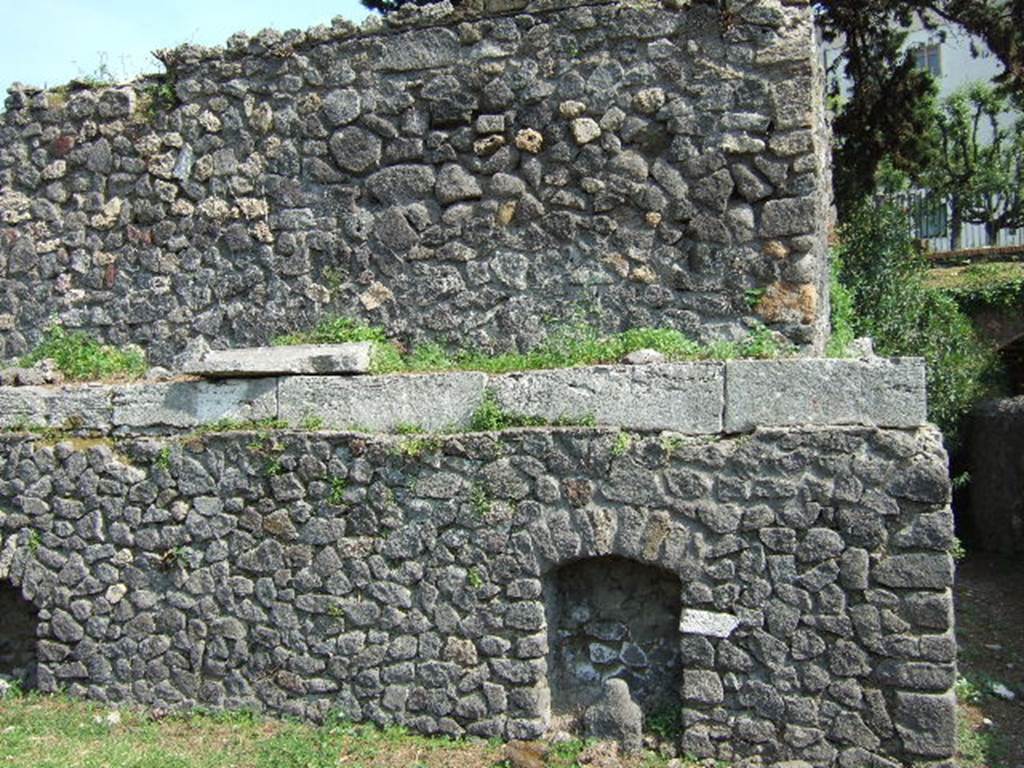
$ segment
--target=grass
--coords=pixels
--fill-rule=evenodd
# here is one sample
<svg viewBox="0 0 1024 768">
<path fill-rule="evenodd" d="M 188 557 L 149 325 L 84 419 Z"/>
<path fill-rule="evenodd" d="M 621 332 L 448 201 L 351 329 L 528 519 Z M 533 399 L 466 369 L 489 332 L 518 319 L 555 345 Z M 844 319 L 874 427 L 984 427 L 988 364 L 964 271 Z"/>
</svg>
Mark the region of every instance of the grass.
<svg viewBox="0 0 1024 768">
<path fill-rule="evenodd" d="M 502 742 L 421 736 L 396 727 L 382 729 L 371 725 L 357 725 L 333 716 L 321 727 L 285 720 L 277 720 L 247 712 L 195 712 L 156 718 L 136 708 L 115 709 L 104 705 L 74 700 L 64 695 L 14 694 L 0 700 L 0 765 L 11 768 L 338 768 L 509 768 Z M 577 768 L 588 743 L 579 739 L 551 745 L 542 763 L 545 768 Z M 665 768 L 669 760 L 649 753 L 622 761 L 623 768 Z M 483 584 L 483 577 L 470 571 L 466 578 L 475 583 Z M 683 768 L 694 768 L 698 764 L 683 759 Z"/>
<path fill-rule="evenodd" d="M 927 274 L 926 283 L 929 287 L 956 292 L 974 293 L 1024 281 L 1024 262 L 991 262 L 952 267 L 938 267 L 930 269 Z"/>
<path fill-rule="evenodd" d="M 29 367 L 47 358 L 54 360 L 58 368 L 68 380 L 77 381 L 138 378 L 146 372 L 147 366 L 143 352 L 135 347 L 118 348 L 100 343 L 82 331 L 69 331 L 58 324 L 48 328 L 38 346 L 19 361 L 22 366 Z"/>
<path fill-rule="evenodd" d="M 309 331 L 294 333 L 275 338 L 273 343 L 279 345 L 371 342 L 373 346 L 371 370 L 376 373 L 446 371 L 479 371 L 495 374 L 526 370 L 559 368 L 617 362 L 631 352 L 641 349 L 654 349 L 672 361 L 715 360 L 738 358 L 772 358 L 787 354 L 791 351 L 779 343 L 775 335 L 765 327 L 758 328 L 741 342 L 718 342 L 708 345 L 697 344 L 675 329 L 659 328 L 638 328 L 605 336 L 591 326 L 581 322 L 556 327 L 545 342 L 531 352 L 491 355 L 469 350 L 449 350 L 434 342 L 405 351 L 389 339 L 383 328 L 368 325 L 348 317 L 329 317 Z"/>
<path fill-rule="evenodd" d="M 484 394 L 481 404 L 472 415 L 470 420 L 469 431 L 476 432 L 500 431 L 514 428 L 552 426 L 596 426 L 596 420 L 594 416 L 588 415 L 578 418 L 564 417 L 552 421 L 542 417 L 519 414 L 505 410 L 498 401 L 495 393 L 488 389 Z"/>
<path fill-rule="evenodd" d="M 473 743 L 414 735 L 399 728 L 380 729 L 333 719 L 321 727 L 260 717 L 249 713 L 200 713 L 176 715 L 156 720 L 141 711 L 130 709 L 113 710 L 103 705 L 74 701 L 67 697 L 30 694 L 0 700 L 0 765 L 13 768 L 333 768 L 340 765 L 391 768 L 475 768 L 501 765 L 502 753 L 498 743 Z"/>
</svg>

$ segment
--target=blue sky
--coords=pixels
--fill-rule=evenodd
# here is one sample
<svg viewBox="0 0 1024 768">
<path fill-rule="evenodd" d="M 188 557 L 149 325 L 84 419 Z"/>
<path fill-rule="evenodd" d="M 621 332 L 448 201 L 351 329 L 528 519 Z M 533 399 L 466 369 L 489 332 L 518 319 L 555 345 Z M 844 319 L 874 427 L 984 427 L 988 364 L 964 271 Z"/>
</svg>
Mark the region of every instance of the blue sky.
<svg viewBox="0 0 1024 768">
<path fill-rule="evenodd" d="M 268 27 L 282 30 L 330 23 L 331 18 L 339 15 L 358 22 L 368 12 L 355 0 L 183 0 L 0 0 L 4 22 L 0 26 L 0 102 L 11 83 L 17 81 L 36 86 L 56 86 L 74 77 L 96 72 L 104 63 L 117 79 L 126 79 L 142 72 L 161 71 L 160 65 L 150 55 L 150 51 L 187 42 L 204 45 L 219 45 L 238 30 L 253 33 Z"/>
</svg>

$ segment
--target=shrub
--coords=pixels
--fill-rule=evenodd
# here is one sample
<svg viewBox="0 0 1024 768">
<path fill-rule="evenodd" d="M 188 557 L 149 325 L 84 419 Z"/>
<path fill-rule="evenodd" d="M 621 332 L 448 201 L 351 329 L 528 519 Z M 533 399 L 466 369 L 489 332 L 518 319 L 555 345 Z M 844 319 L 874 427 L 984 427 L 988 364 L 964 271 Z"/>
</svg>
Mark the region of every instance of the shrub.
<svg viewBox="0 0 1024 768">
<path fill-rule="evenodd" d="M 893 205 L 866 203 L 853 211 L 841 228 L 838 261 L 841 266 L 840 281 L 848 292 L 852 312 L 848 325 L 855 335 L 872 336 L 877 354 L 885 356 L 920 356 L 926 360 L 929 418 L 941 428 L 950 446 L 958 444 L 962 419 L 977 402 L 995 389 L 999 370 L 998 358 L 993 347 L 980 338 L 968 318 L 952 299 L 926 286 L 927 264 L 913 242 L 905 214 Z M 841 295 L 837 307 L 842 312 L 844 299 Z"/>
</svg>

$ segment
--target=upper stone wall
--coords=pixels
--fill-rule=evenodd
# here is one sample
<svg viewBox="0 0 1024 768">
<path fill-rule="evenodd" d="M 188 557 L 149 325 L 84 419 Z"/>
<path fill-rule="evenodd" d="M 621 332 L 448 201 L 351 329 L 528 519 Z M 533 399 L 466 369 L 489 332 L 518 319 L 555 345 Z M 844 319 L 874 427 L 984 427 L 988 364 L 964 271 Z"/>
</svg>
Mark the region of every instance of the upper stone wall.
<svg viewBox="0 0 1024 768">
<path fill-rule="evenodd" d="M 226 49 L 182 48 L 163 54 L 178 104 L 167 108 L 170 90 L 154 79 L 105 89 L 11 90 L 0 126 L 0 357 L 23 353 L 54 317 L 114 342 L 142 343 L 154 362 L 166 362 L 197 334 L 219 347 L 265 342 L 276 334 L 308 326 L 327 313 L 359 315 L 410 342 L 430 339 L 489 349 L 533 346 L 544 336 L 547 320 L 585 314 L 609 331 L 637 325 L 671 325 L 704 340 L 736 337 L 761 319 L 810 352 L 820 349 L 828 329 L 824 231 L 828 212 L 828 161 L 810 6 L 798 0 L 716 4 L 535 6 L 476 15 L 439 6 L 359 30 L 341 25 L 296 33 L 233 37 Z"/>
</svg>

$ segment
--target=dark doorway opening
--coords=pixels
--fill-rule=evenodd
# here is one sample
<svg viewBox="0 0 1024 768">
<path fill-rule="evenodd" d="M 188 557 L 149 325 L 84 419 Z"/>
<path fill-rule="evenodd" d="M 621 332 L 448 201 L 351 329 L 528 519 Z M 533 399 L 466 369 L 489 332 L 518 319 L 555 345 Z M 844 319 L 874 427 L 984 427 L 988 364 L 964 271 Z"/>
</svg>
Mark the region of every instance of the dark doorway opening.
<svg viewBox="0 0 1024 768">
<path fill-rule="evenodd" d="M 551 574 L 546 585 L 546 604 L 549 633 L 549 682 L 553 715 L 560 719 L 573 719 L 600 697 L 605 679 L 620 678 L 628 683 L 632 699 L 649 715 L 678 708 L 681 674 L 679 623 L 681 607 L 681 585 L 678 577 L 666 571 L 623 558 L 607 556 L 567 564 Z"/>
<path fill-rule="evenodd" d="M 0 679 L 16 684 L 24 690 L 32 689 L 37 685 L 37 635 L 38 615 L 33 605 L 22 597 L 20 590 L 8 582 L 0 582 L 0 639 Z"/>
</svg>

